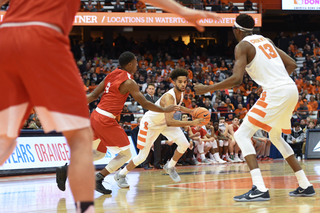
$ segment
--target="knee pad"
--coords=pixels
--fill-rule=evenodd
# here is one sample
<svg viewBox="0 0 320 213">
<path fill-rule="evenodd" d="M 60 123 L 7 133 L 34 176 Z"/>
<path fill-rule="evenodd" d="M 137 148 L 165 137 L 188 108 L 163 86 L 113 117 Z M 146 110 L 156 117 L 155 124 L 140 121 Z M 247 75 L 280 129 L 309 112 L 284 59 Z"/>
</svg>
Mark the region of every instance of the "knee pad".
<svg viewBox="0 0 320 213">
<path fill-rule="evenodd" d="M 97 161 L 105 157 L 106 153 L 104 153 L 94 149 L 93 152 L 93 161 Z"/>
<path fill-rule="evenodd" d="M 132 160 L 134 164 L 134 165 L 138 166 L 139 165 L 143 162 L 144 162 L 148 155 L 150 151 L 150 149 L 144 148 L 142 149 L 141 149 L 138 155 L 132 159 Z"/>
<path fill-rule="evenodd" d="M 187 142 L 187 139 L 186 142 L 182 143 L 178 143 L 180 144 L 178 145 L 176 150 L 180 153 L 183 153 L 181 154 L 185 153 L 185 152 L 188 148 L 190 144 Z"/>
<path fill-rule="evenodd" d="M 252 145 L 251 138 L 254 135 L 255 131 L 249 127 L 243 124 L 242 124 L 239 129 L 234 135 L 234 137 L 238 145 L 242 152 L 244 157 L 248 155 L 255 154 L 256 154 L 256 152 L 254 146 Z"/>
<path fill-rule="evenodd" d="M 109 162 L 109 164 L 105 167 L 109 173 L 111 173 L 115 171 L 123 165 L 129 160 L 131 159 L 131 153 L 130 149 L 126 149 L 126 150 L 119 152 L 119 154 Z"/>
<path fill-rule="evenodd" d="M 272 142 L 277 148 L 283 156 L 285 159 L 290 156 L 294 154 L 293 150 L 284 140 L 281 136 L 281 132 L 277 131 L 272 129 L 269 134 L 270 138 L 270 139 Z"/>
</svg>

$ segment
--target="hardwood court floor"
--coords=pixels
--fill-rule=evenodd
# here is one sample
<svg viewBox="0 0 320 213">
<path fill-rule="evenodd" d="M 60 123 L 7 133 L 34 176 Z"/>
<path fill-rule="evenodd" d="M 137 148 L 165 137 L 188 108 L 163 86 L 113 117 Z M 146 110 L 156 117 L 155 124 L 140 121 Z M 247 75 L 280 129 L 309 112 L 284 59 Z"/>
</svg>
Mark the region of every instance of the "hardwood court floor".
<svg viewBox="0 0 320 213">
<path fill-rule="evenodd" d="M 170 212 L 185 213 L 220 212 L 227 213 L 232 212 L 239 213 L 243 212 L 256 213 L 315 213 L 320 212 L 320 160 L 316 160 L 301 162 L 302 167 L 306 172 L 317 193 L 314 197 L 304 198 L 289 198 L 288 193 L 297 187 L 297 181 L 290 167 L 283 160 L 259 163 L 266 185 L 269 189 L 271 200 L 266 202 L 259 202 L 241 203 L 232 201 L 234 196 L 247 192 L 251 187 L 251 178 L 246 164 L 217 165 L 178 167 L 178 172 L 182 180 L 181 183 L 176 184 L 161 170 L 146 171 L 142 169 L 137 169 L 127 175 L 130 189 L 119 189 L 111 175 L 105 179 L 105 185 L 113 190 L 112 195 L 105 195 L 95 192 L 95 208 L 97 213 L 108 212 L 137 212 L 146 213 L 161 212 L 165 213 Z M 56 212 L 67 213 L 75 212 L 73 198 L 68 184 L 65 192 L 61 192 L 56 186 L 54 174 L 23 176 L 0 178 L 0 213 L 19 212 Z"/>
</svg>

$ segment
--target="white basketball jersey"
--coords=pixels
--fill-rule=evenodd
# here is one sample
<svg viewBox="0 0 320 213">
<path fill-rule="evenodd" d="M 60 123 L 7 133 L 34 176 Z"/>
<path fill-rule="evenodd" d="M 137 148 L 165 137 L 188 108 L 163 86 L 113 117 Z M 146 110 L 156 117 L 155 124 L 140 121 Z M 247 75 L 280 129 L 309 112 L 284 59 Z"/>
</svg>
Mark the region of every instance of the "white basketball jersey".
<svg viewBox="0 0 320 213">
<path fill-rule="evenodd" d="M 152 124 L 149 126 L 160 125 L 158 126 L 165 125 L 166 125 L 165 115 L 166 114 L 157 112 L 151 111 L 149 110 L 143 117 L 143 119 L 146 118 L 150 121 L 152 121 L 153 125 Z M 174 90 L 174 88 L 172 88 L 158 99 L 155 104 L 156 105 L 160 106 L 160 102 L 163 96 L 167 94 L 171 94 L 173 96 L 174 100 L 174 104 L 176 104 L 176 98 Z M 181 93 L 180 103 L 177 105 L 181 105 L 181 104 L 183 100 L 183 93 Z"/>
<path fill-rule="evenodd" d="M 291 79 L 286 70 L 282 60 L 274 46 L 264 37 L 260 35 L 252 35 L 250 36 L 246 36 L 242 41 L 248 42 L 255 47 L 256 52 L 255 56 L 251 62 L 246 66 L 246 70 L 250 77 L 259 85 L 265 90 L 266 89 L 274 88 L 280 86 L 288 84 L 294 84 L 294 81 Z"/>
</svg>

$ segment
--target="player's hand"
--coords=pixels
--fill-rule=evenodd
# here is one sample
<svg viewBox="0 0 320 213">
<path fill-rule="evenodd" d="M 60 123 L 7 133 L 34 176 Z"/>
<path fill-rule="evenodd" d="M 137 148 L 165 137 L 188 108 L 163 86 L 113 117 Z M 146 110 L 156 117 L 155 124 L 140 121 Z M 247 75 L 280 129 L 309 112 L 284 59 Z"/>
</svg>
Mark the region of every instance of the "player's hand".
<svg viewBox="0 0 320 213">
<path fill-rule="evenodd" d="M 194 89 L 197 95 L 201 95 L 206 93 L 209 92 L 208 87 L 207 85 L 199 84 L 194 84 Z"/>
<path fill-rule="evenodd" d="M 193 135 L 196 137 L 200 136 L 200 133 L 198 132 Z"/>
<path fill-rule="evenodd" d="M 202 126 L 204 125 L 200 124 L 206 120 L 203 118 L 200 118 L 193 120 L 193 126 Z"/>
<path fill-rule="evenodd" d="M 176 105 L 171 105 L 169 106 L 164 108 L 164 112 L 168 113 L 169 112 L 178 111 L 180 108 L 180 106 Z"/>
<path fill-rule="evenodd" d="M 213 12 L 199 10 L 195 10 L 187 8 L 184 8 L 179 12 L 179 16 L 180 15 L 183 17 L 200 32 L 204 32 L 205 28 L 198 23 L 197 21 L 201 20 L 199 19 L 210 18 L 216 20 L 220 20 L 221 18 L 217 13 Z"/>
<path fill-rule="evenodd" d="M 172 141 L 167 140 L 166 143 L 166 144 L 170 146 L 175 142 L 171 140 Z"/>
<path fill-rule="evenodd" d="M 192 150 L 193 148 L 193 142 L 190 142 L 189 149 Z"/>
</svg>

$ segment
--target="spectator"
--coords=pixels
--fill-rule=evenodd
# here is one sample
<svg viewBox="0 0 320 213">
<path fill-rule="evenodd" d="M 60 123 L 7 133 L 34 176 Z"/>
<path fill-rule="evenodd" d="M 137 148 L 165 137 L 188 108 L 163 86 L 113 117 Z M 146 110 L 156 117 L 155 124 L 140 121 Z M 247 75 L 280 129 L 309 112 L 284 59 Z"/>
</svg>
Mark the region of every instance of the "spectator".
<svg viewBox="0 0 320 213">
<path fill-rule="evenodd" d="M 303 67 L 300 68 L 300 75 L 301 73 L 303 78 L 304 77 L 307 75 L 308 71 L 308 70 L 311 68 L 307 67 L 307 64 L 305 60 L 303 63 Z"/>
<path fill-rule="evenodd" d="M 239 13 L 239 10 L 237 6 L 234 6 L 232 1 L 229 2 L 228 12 L 231 13 Z"/>
<path fill-rule="evenodd" d="M 236 116 L 240 119 L 243 119 L 247 113 L 247 109 L 245 108 L 244 108 L 242 104 L 238 104 L 238 107 L 235 111 Z"/>
<path fill-rule="evenodd" d="M 85 10 L 92 12 L 97 12 L 97 10 L 92 4 L 92 0 L 89 0 L 85 7 Z"/>
<path fill-rule="evenodd" d="M 124 5 L 122 5 L 120 4 L 120 0 L 117 0 L 115 5 L 114 6 L 113 12 L 125 12 L 125 10 Z"/>
<path fill-rule="evenodd" d="M 97 5 L 95 6 L 96 10 L 96 12 L 104 12 L 103 6 L 101 5 L 100 1 L 97 1 Z"/>
<path fill-rule="evenodd" d="M 307 106 L 308 103 L 306 99 L 304 99 L 303 102 L 302 106 L 301 104 L 300 106 L 297 110 L 297 112 L 298 116 L 302 119 L 307 119 L 305 118 L 309 117 L 309 112 L 310 110 L 311 112 L 311 107 L 309 111 L 309 109 Z"/>
<path fill-rule="evenodd" d="M 167 57 L 167 61 L 165 61 L 165 64 L 166 66 L 169 65 L 172 67 L 170 68 L 174 68 L 175 64 L 171 59 L 171 56 L 169 56 Z"/>
<path fill-rule="evenodd" d="M 250 0 L 246 0 L 244 3 L 244 11 L 252 11 L 253 10 L 252 5 L 253 5 L 251 1 Z"/>
<path fill-rule="evenodd" d="M 293 127 L 290 134 L 287 137 L 287 142 L 292 148 L 294 152 L 297 157 L 298 161 L 301 161 L 302 155 L 302 146 L 304 141 L 305 143 L 305 134 L 300 126 L 300 124 L 296 122 L 296 123 L 293 124 Z"/>
<path fill-rule="evenodd" d="M 140 108 L 138 107 L 137 102 L 136 103 L 134 98 L 131 98 L 131 105 L 128 106 L 128 110 L 132 113 L 139 113 L 140 112 Z"/>
</svg>

